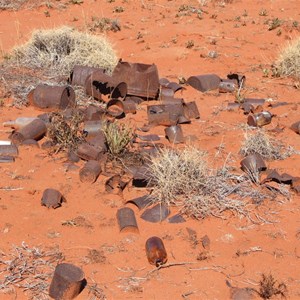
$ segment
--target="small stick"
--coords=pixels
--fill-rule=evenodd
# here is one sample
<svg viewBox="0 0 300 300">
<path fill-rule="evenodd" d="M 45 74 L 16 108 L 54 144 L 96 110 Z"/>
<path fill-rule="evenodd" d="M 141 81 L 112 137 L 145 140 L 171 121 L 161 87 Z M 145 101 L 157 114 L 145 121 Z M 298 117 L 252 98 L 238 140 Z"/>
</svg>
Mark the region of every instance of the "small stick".
<svg viewBox="0 0 300 300">
<path fill-rule="evenodd" d="M 148 276 L 153 273 L 160 270 L 160 269 L 167 268 L 175 266 L 179 266 L 191 264 L 195 264 L 198 262 L 180 262 L 178 263 L 171 263 L 163 265 L 160 265 L 156 268 L 148 272 L 147 275 Z"/>
</svg>

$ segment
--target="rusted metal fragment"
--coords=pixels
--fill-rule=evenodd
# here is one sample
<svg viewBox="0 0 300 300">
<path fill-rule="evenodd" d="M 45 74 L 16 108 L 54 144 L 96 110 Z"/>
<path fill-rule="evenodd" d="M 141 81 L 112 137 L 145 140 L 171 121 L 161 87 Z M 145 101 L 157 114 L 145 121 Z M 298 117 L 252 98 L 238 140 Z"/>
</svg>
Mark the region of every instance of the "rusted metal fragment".
<svg viewBox="0 0 300 300">
<path fill-rule="evenodd" d="M 218 89 L 221 81 L 221 79 L 218 75 L 214 74 L 206 74 L 204 75 L 192 76 L 188 78 L 187 83 L 194 88 L 202 92 L 210 91 L 211 90 Z"/>
<path fill-rule="evenodd" d="M 200 117 L 200 115 L 196 102 L 194 101 L 186 103 L 183 104 L 183 115 L 188 119 L 199 119 Z"/>
<path fill-rule="evenodd" d="M 89 162 L 88 160 L 82 169 L 81 169 L 79 173 L 80 181 L 86 183 L 94 183 L 97 179 L 101 172 L 101 165 L 99 161 L 91 160 Z"/>
<path fill-rule="evenodd" d="M 291 184 L 292 184 L 294 177 L 286 173 L 281 174 L 280 175 L 276 169 L 273 169 L 268 171 L 267 176 L 262 182 L 262 184 L 263 184 L 270 181 L 274 181 L 278 183 Z"/>
<path fill-rule="evenodd" d="M 42 84 L 40 84 L 33 90 L 28 94 L 28 99 L 30 104 L 40 109 L 47 110 L 60 109 L 60 110 L 75 106 L 75 92 L 71 86 L 53 86 Z"/>
<path fill-rule="evenodd" d="M 137 223 L 134 212 L 131 208 L 125 207 L 123 207 L 117 211 L 117 218 L 120 231 L 121 232 L 132 232 L 137 233 L 139 232 Z"/>
<path fill-rule="evenodd" d="M 117 174 L 118 175 L 114 175 L 108 179 L 105 183 L 105 188 L 106 192 L 114 194 L 118 194 L 122 193 L 123 190 L 127 184 L 127 182 L 122 181 L 122 180 L 121 176 Z"/>
<path fill-rule="evenodd" d="M 249 103 L 253 105 L 254 106 L 263 105 L 265 103 L 265 99 L 249 98 L 244 98 L 243 101 L 245 103 Z"/>
<path fill-rule="evenodd" d="M 102 98 L 101 94 L 106 95 L 108 94 L 111 95 L 111 98 L 116 98 L 116 99 L 120 97 L 123 98 L 126 96 L 127 92 L 127 84 L 123 81 L 110 76 L 100 71 L 101 72 L 98 71 L 94 72 L 87 78 L 85 83 L 86 93 L 91 96 L 99 100 L 103 99 Z"/>
<path fill-rule="evenodd" d="M 158 267 L 166 263 L 168 258 L 167 259 L 167 254 L 163 241 L 158 237 L 154 236 L 147 239 L 145 246 L 147 258 L 149 263 Z"/>
<path fill-rule="evenodd" d="M 249 115 L 247 120 L 247 124 L 250 126 L 255 127 L 261 127 L 270 124 L 272 120 L 273 115 L 269 112 L 267 111 L 263 111 L 263 112 L 252 114 L 254 115 Z"/>
<path fill-rule="evenodd" d="M 237 82 L 234 80 L 227 79 L 222 79 L 219 85 L 219 92 L 222 93 L 232 93 L 237 90 Z"/>
<path fill-rule="evenodd" d="M 98 107 L 94 105 L 89 105 L 84 112 L 84 120 L 87 121 L 102 120 L 104 117 L 105 113 L 105 109 Z"/>
<path fill-rule="evenodd" d="M 158 93 L 159 87 L 159 83 L 158 70 L 156 65 L 154 64 L 131 63 L 120 60 L 115 68 L 113 72 L 112 77 L 121 82 L 122 81 L 127 83 L 127 94 L 129 95 L 138 96 L 146 98 L 156 98 Z"/>
<path fill-rule="evenodd" d="M 150 125 L 163 125 L 167 126 L 176 125 L 180 116 L 183 115 L 183 105 L 181 104 L 168 104 L 166 105 L 151 105 L 147 107 L 147 109 L 148 121 Z"/>
<path fill-rule="evenodd" d="M 166 205 L 162 204 L 156 204 L 156 205 L 152 207 L 145 210 L 141 216 L 141 218 L 145 220 L 146 221 L 154 223 L 160 222 L 164 220 L 169 216 L 170 212 L 169 208 Z"/>
<path fill-rule="evenodd" d="M 47 128 L 45 122 L 44 122 L 40 119 L 35 119 L 27 125 L 17 131 L 13 132 L 10 138 L 14 144 L 20 144 L 26 140 L 30 139 L 37 140 L 41 139 L 46 133 L 47 132 Z"/>
<path fill-rule="evenodd" d="M 292 130 L 298 134 L 300 133 L 300 121 L 293 123 L 290 128 L 292 129 L 290 130 Z"/>
<path fill-rule="evenodd" d="M 43 195 L 41 201 L 41 205 L 50 208 L 55 208 L 53 209 L 60 207 L 63 201 L 63 197 L 61 193 L 57 190 L 51 188 L 47 188 L 49 189 L 44 190 Z"/>
<path fill-rule="evenodd" d="M 209 237 L 206 235 L 202 237 L 201 240 L 202 247 L 206 250 L 210 250 L 210 242 L 211 244 Z"/>
<path fill-rule="evenodd" d="M 231 73 L 227 75 L 227 78 L 231 80 L 235 80 L 239 88 L 240 87 L 244 87 L 246 82 L 246 78 L 245 75 L 240 74 L 236 73 Z"/>
<path fill-rule="evenodd" d="M 15 157 L 6 155 L 0 155 L 0 163 L 10 163 L 15 161 Z"/>
<path fill-rule="evenodd" d="M 154 198 L 149 195 L 145 195 L 140 197 L 132 199 L 126 202 L 127 203 L 131 203 L 135 205 L 141 210 L 147 207 L 153 203 Z"/>
<path fill-rule="evenodd" d="M 19 153 L 17 146 L 13 144 L 9 145 L 0 145 L 0 156 L 6 156 L 17 157 Z"/>
<path fill-rule="evenodd" d="M 179 213 L 172 216 L 173 217 L 168 218 L 168 222 L 173 224 L 182 223 L 186 222 L 185 218 L 180 214 Z"/>
<path fill-rule="evenodd" d="M 137 135 L 137 139 L 138 138 L 143 141 L 159 141 L 160 139 L 160 137 L 158 135 L 154 134 L 150 134 L 146 135 Z"/>
<path fill-rule="evenodd" d="M 165 133 L 170 143 L 176 144 L 180 143 L 184 143 L 184 138 L 181 126 L 179 125 L 174 125 L 169 127 L 168 126 L 165 130 Z"/>
<path fill-rule="evenodd" d="M 69 82 L 73 85 L 75 85 L 85 87 L 85 82 L 89 75 L 96 71 L 99 72 L 105 72 L 105 70 L 101 68 L 97 68 L 86 66 L 79 65 L 75 65 L 71 73 L 69 78 Z"/>
<path fill-rule="evenodd" d="M 257 154 L 252 154 L 245 157 L 240 163 L 241 164 L 241 168 L 243 171 L 248 173 L 249 172 L 254 173 L 266 170 L 267 168 L 265 163 L 261 155 L 256 153 Z"/>
<path fill-rule="evenodd" d="M 79 145 L 77 150 L 76 153 L 77 156 L 84 160 L 99 160 L 101 157 L 102 151 L 94 146 L 93 146 L 88 143 L 83 143 Z"/>
<path fill-rule="evenodd" d="M 56 266 L 49 290 L 49 296 L 54 299 L 67 300 L 73 299 L 79 295 L 86 285 L 86 282 L 84 272 L 78 267 L 72 264 L 66 263 L 61 263 Z"/>
<path fill-rule="evenodd" d="M 141 188 L 148 187 L 150 183 L 149 181 L 150 179 L 150 171 L 149 166 L 145 165 L 141 165 L 143 166 L 138 166 L 134 167 L 134 166 L 128 168 L 128 170 L 132 175 L 132 186 L 135 187 Z"/>
</svg>

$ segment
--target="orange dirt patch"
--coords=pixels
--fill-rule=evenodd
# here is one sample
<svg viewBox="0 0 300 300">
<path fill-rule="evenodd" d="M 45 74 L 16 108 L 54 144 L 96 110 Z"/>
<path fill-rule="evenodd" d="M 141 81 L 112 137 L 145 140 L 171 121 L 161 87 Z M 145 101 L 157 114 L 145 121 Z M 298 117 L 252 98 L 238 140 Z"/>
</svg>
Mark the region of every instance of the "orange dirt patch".
<svg viewBox="0 0 300 300">
<path fill-rule="evenodd" d="M 209 218 L 199 221 L 188 219 L 186 223 L 170 224 L 166 222 L 151 224 L 141 219 L 137 207 L 129 205 L 135 211 L 140 234 L 120 233 L 115 213 L 126 201 L 145 194 L 145 190 L 128 188 L 123 191 L 123 196 L 106 193 L 104 185 L 107 178 L 101 174 L 96 183 L 91 185 L 80 182 L 78 173 L 84 162 L 75 163 L 79 168 L 66 169 L 65 158 L 62 154 L 50 156 L 47 151 L 29 146 L 21 146 L 19 155 L 14 163 L 0 163 L 0 237 L 0 262 L 2 252 L 6 254 L 24 241 L 30 247 L 39 247 L 43 249 L 57 245 L 67 261 L 82 267 L 89 284 L 98 283 L 108 299 L 229 299 L 233 293 L 226 280 L 234 287 L 259 289 L 261 275 L 271 273 L 277 281 L 286 283 L 290 299 L 300 299 L 299 271 L 297 267 L 300 257 L 299 196 L 292 191 L 290 199 L 282 203 L 268 200 L 256 211 L 267 210 L 266 220 L 259 224 L 227 214 L 225 219 Z M 282 132 L 272 134 L 285 144 L 300 150 L 300 137 L 288 127 L 299 119 L 299 89 L 295 89 L 295 81 L 290 78 L 272 78 L 269 70 L 280 49 L 290 40 L 299 35 L 299 16 L 299 4 L 298 0 L 258 1 L 215 1 L 120 0 L 110 1 L 84 0 L 81 5 L 69 4 L 65 9 L 42 7 L 17 11 L 0 11 L 0 48 L 3 54 L 27 40 L 32 30 L 67 25 L 83 30 L 90 28 L 93 17 L 104 17 L 118 20 L 122 30 L 104 32 L 123 61 L 157 64 L 159 75 L 178 82 L 178 78 L 214 72 L 224 79 L 231 72 L 239 72 L 246 76 L 247 97 L 271 99 L 275 102 L 286 101 L 289 105 L 270 109 L 274 116 L 271 124 L 264 128 L 271 130 L 278 126 L 283 128 Z M 176 94 L 187 102 L 196 101 L 201 115 L 200 119 L 182 125 L 184 135 L 195 137 L 191 139 L 194 146 L 207 151 L 214 167 L 222 165 L 228 157 L 239 173 L 240 149 L 247 117 L 240 111 L 225 111 L 226 104 L 235 100 L 234 94 L 220 94 L 216 91 L 201 93 L 189 86 Z M 148 238 L 155 235 L 162 238 L 168 255 L 168 267 L 154 271 L 154 267 L 148 263 L 145 251 L 145 243 Z M 31 106 L 21 109 L 13 108 L 11 99 L 4 99 L 0 117 L 0 139 L 6 140 L 9 134 L 8 129 L 2 126 L 2 122 L 24 116 L 35 116 L 41 113 Z M 45 188 L 53 188 L 59 190 L 66 200 L 59 209 L 48 209 L 39 203 Z M 299 155 L 295 154 L 285 160 L 268 162 L 268 167 L 300 177 L 298 165 L 300 161 Z M 21 289 L 0 291 L 0 299 L 27 299 L 31 294 Z M 146 104 L 142 103 L 136 115 L 128 115 L 127 119 L 141 127 L 146 124 Z M 151 129 L 149 133 L 160 135 L 167 146 L 162 125 Z M 269 31 L 270 22 L 277 18 L 284 22 L 277 28 Z M 88 299 L 92 297 L 87 287 L 76 299 Z M 209 249 L 203 248 L 201 240 L 206 234 L 210 241 Z M 194 230 L 197 236 L 191 237 L 187 228 Z M 212 50 L 217 56 L 212 58 Z M 0 284 L 3 279 L 0 273 Z"/>
</svg>

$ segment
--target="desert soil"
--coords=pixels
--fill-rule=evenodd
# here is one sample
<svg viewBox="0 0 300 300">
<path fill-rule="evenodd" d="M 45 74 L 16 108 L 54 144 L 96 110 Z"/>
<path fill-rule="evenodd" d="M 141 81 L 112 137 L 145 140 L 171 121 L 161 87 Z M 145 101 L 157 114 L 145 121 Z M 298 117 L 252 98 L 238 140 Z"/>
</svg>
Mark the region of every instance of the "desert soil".
<svg viewBox="0 0 300 300">
<path fill-rule="evenodd" d="M 300 226 L 299 195 L 292 191 L 286 201 L 267 200 L 252 213 L 262 213 L 265 219 L 258 223 L 227 213 L 224 219 L 210 217 L 199 221 L 188 218 L 185 223 L 171 224 L 165 221 L 161 223 L 149 223 L 141 219 L 139 210 L 132 205 L 137 217 L 140 234 L 120 233 L 115 213 L 126 201 L 148 192 L 142 189 L 126 188 L 122 196 L 105 193 L 104 185 L 107 177 L 101 175 L 94 185 L 80 183 L 78 171 L 84 162 L 78 162 L 74 168 L 67 169 L 63 154 L 50 156 L 46 150 L 22 145 L 18 159 L 13 163 L 2 163 L 0 185 L 0 248 L 2 253 L 9 254 L 14 246 L 24 242 L 30 247 L 43 248 L 58 246 L 67 261 L 83 268 L 88 283 L 97 282 L 108 299 L 230 299 L 230 289 L 226 284 L 227 279 L 234 287 L 258 289 L 262 274 L 272 274 L 275 279 L 286 284 L 289 299 L 300 299 L 299 263 L 300 253 Z M 267 98 L 275 102 L 287 101 L 288 105 L 270 109 L 275 116 L 266 129 L 283 128 L 280 132 L 270 133 L 285 144 L 300 150 L 300 137 L 288 127 L 294 122 L 299 121 L 299 92 L 296 81 L 290 78 L 274 78 L 267 72 L 283 47 L 291 40 L 299 35 L 299 26 L 293 26 L 293 21 L 300 21 L 299 0 L 254 1 L 211 1 L 203 7 L 199 1 L 118 0 L 110 1 L 85 0 L 79 5 L 69 4 L 66 9 L 41 7 L 0 12 L 0 44 L 2 53 L 7 53 L 15 46 L 25 42 L 33 30 L 39 28 L 45 29 L 65 25 L 73 26 L 81 30 L 87 30 L 93 16 L 118 19 L 122 29 L 117 32 L 108 31 L 104 33 L 114 46 L 118 56 L 125 61 L 157 64 L 160 76 L 178 82 L 178 78 L 209 73 L 214 73 L 225 79 L 230 72 L 238 72 L 245 75 L 249 98 Z M 220 94 L 216 91 L 202 93 L 188 86 L 176 94 L 187 102 L 196 101 L 201 115 L 201 119 L 182 125 L 185 136 L 191 136 L 193 145 L 208 152 L 213 167 L 222 165 L 226 159 L 239 170 L 239 150 L 244 137 L 247 117 L 240 110 L 226 111 L 227 103 L 235 100 L 234 94 Z M 183 265 L 174 265 L 148 274 L 154 267 L 148 263 L 145 253 L 145 240 L 154 235 L 161 237 L 168 251 L 168 264 L 187 263 Z M 42 112 L 32 107 L 17 108 L 12 105 L 12 99 L 5 99 L 1 108 L 0 123 L 22 116 L 36 116 Z M 267 161 L 268 167 L 300 177 L 300 156 L 295 154 L 283 161 Z M 49 187 L 59 189 L 67 200 L 59 209 L 48 209 L 40 204 L 43 191 Z M 146 123 L 146 104 L 142 104 L 136 115 L 127 115 L 128 120 L 140 126 Z M 0 299 L 28 299 L 29 293 L 16 288 L 8 293 L 1 293 Z M 200 239 L 207 234 L 210 240 L 210 248 L 203 259 L 199 256 L 204 250 Z M 203 10 L 200 19 L 195 11 L 186 15 L 180 11 L 184 4 Z M 267 21 L 277 18 L 284 21 L 278 28 L 269 31 Z M 164 126 L 157 126 L 149 132 L 159 134 L 167 146 L 168 142 L 164 137 Z M 0 139 L 7 140 L 10 131 L 0 124 Z M 80 217 L 82 221 L 79 226 L 64 226 L 65 222 Z M 87 288 L 76 299 L 91 299 Z M 196 238 L 190 237 L 187 228 L 196 231 Z M 90 257 L 91 250 L 97 250 L 98 257 Z M 115 12 L 115 7 L 124 7 L 124 12 Z M 218 57 L 210 57 L 211 51 L 215 51 Z M 193 47 L 187 48 L 188 41 L 193 41 Z M 260 13 L 264 8 L 267 12 L 267 17 Z"/>
</svg>

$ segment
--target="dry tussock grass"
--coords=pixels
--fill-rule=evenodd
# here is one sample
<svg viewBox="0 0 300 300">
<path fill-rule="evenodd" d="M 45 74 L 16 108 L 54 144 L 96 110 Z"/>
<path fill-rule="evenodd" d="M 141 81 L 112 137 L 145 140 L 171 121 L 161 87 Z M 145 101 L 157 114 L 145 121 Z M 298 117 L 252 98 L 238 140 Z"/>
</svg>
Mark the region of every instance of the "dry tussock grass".
<svg viewBox="0 0 300 300">
<path fill-rule="evenodd" d="M 284 145 L 278 140 L 274 138 L 267 134 L 264 130 L 260 129 L 254 133 L 250 134 L 247 131 L 245 134 L 245 138 L 240 149 L 240 153 L 245 156 L 256 153 L 260 154 L 264 159 L 269 160 L 282 160 L 288 157 L 295 152 L 292 147 Z"/>
<path fill-rule="evenodd" d="M 181 151 L 170 149 L 162 149 L 159 155 L 151 158 L 149 165 L 151 177 L 150 180 L 151 185 L 154 184 L 152 191 L 153 201 L 156 202 L 180 207 L 182 212 L 196 219 L 202 219 L 209 216 L 224 217 L 224 212 L 230 211 L 241 217 L 246 217 L 253 220 L 251 216 L 254 205 L 261 204 L 264 199 L 275 199 L 280 193 L 276 191 L 270 191 L 262 186 L 255 185 L 250 175 L 246 173 L 242 174 L 234 173 L 230 168 L 225 166 L 220 169 L 210 169 L 205 152 L 191 147 L 187 147 Z M 284 198 L 288 195 L 285 190 L 281 194 Z M 258 220 L 262 220 L 255 212 L 254 215 Z"/>
<path fill-rule="evenodd" d="M 299 37 L 285 47 L 281 52 L 275 64 L 276 75 L 289 76 L 294 76 L 292 77 L 300 78 L 300 39 Z"/>
<path fill-rule="evenodd" d="M 55 28 L 57 29 L 42 30 L 34 31 L 29 41 L 25 44 L 15 48 L 12 52 L 3 62 L 0 69 L 0 80 L 5 88 L 5 95 L 0 95 L 4 97 L 12 95 L 16 100 L 17 104 L 27 104 L 26 98 L 30 88 L 34 87 L 40 83 L 54 84 L 61 83 L 65 83 L 71 71 L 75 65 L 82 65 L 105 68 L 109 74 L 117 63 L 117 56 L 110 43 L 105 37 L 95 36 L 75 30 L 69 27 Z"/>
</svg>

